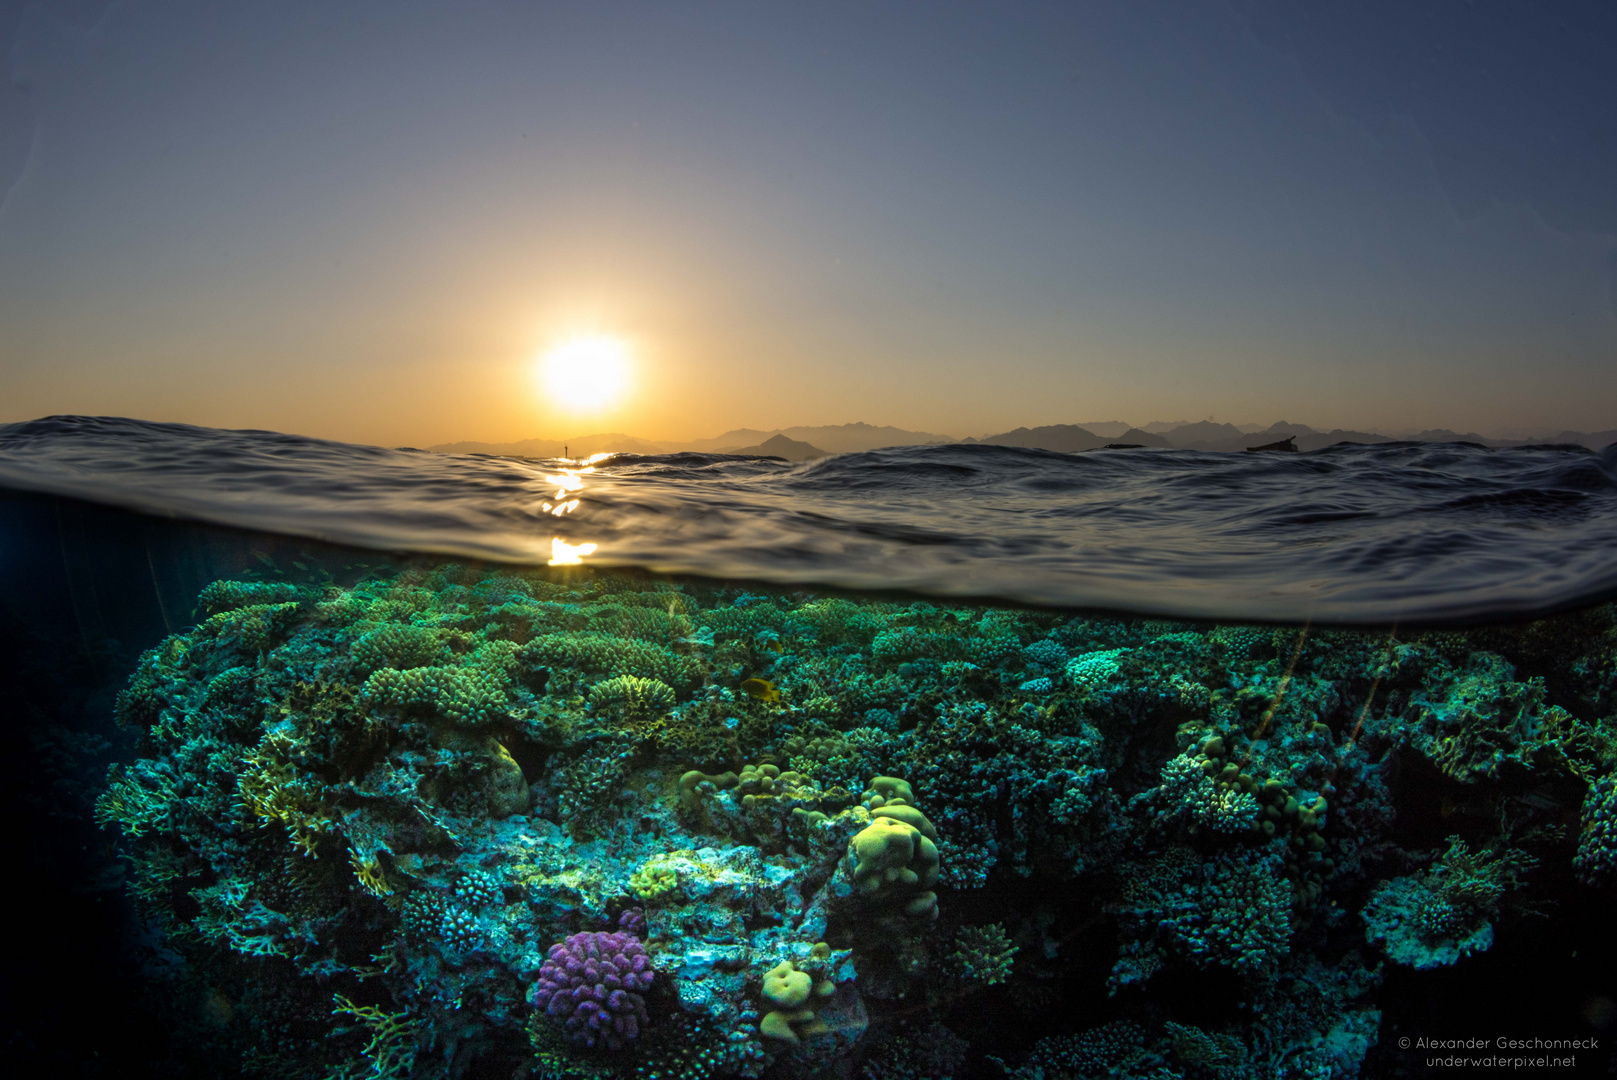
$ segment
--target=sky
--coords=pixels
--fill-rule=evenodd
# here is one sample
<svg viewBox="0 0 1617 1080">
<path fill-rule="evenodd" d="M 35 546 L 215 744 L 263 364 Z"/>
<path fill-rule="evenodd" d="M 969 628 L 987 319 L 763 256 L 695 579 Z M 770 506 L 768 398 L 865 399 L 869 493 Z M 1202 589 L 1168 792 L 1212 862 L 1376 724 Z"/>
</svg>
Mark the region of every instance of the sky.
<svg viewBox="0 0 1617 1080">
<path fill-rule="evenodd" d="M 0 3 L 0 403 L 0 423 L 56 413 L 113 414 L 397 445 L 622 431 L 650 439 L 706 438 L 726 430 L 859 421 L 958 435 L 1099 419 L 1307 423 L 1317 427 L 1544 433 L 1617 427 L 1617 6 L 1600 3 L 1008 3 L 640 3 L 87 0 Z M 537 373 L 549 349 L 590 334 L 622 344 L 630 368 L 625 391 L 585 411 L 559 399 Z"/>
</svg>

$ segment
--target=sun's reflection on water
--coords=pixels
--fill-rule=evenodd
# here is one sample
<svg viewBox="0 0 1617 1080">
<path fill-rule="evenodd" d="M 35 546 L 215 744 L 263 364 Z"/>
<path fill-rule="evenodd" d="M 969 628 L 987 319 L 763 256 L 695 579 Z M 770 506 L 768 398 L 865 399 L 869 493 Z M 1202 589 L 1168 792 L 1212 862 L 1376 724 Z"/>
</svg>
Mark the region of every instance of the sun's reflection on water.
<svg viewBox="0 0 1617 1080">
<path fill-rule="evenodd" d="M 573 545 L 556 536 L 552 541 L 552 556 L 547 565 L 553 566 L 580 565 L 584 556 L 591 554 L 597 549 L 597 544 L 590 542 Z"/>
<path fill-rule="evenodd" d="M 600 453 L 588 456 L 583 466 L 561 468 L 557 473 L 544 475 L 545 482 L 556 487 L 555 502 L 543 499 L 540 504 L 541 511 L 561 518 L 577 509 L 583 500 L 575 496 L 584 488 L 584 475 L 595 472 L 593 463 L 614 456 L 610 453 Z M 595 542 L 572 544 L 560 537 L 552 537 L 552 555 L 547 564 L 553 566 L 580 565 L 584 557 L 598 550 Z M 576 494 L 568 499 L 568 494 Z"/>
</svg>

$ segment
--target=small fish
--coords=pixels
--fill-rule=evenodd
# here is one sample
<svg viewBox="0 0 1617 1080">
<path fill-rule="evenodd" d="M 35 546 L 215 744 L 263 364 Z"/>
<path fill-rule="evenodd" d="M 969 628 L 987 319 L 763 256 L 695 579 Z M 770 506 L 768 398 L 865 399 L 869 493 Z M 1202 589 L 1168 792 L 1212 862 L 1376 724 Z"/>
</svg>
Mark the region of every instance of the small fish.
<svg viewBox="0 0 1617 1080">
<path fill-rule="evenodd" d="M 774 684 L 768 680 L 757 678 L 748 678 L 741 683 L 741 689 L 753 699 L 773 704 L 780 702 L 780 693 Z"/>
</svg>

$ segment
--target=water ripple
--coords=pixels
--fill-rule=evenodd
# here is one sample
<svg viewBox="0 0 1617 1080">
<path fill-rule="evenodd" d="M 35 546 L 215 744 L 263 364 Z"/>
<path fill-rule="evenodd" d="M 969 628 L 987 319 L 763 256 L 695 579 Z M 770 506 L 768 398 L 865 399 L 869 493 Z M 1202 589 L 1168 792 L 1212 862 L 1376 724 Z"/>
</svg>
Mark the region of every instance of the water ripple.
<svg viewBox="0 0 1617 1080">
<path fill-rule="evenodd" d="M 704 454 L 612 458 L 587 475 L 572 513 L 552 513 L 559 462 L 358 446 L 261 431 L 228 431 L 109 418 L 56 417 L 0 427 L 0 485 L 82 498 L 141 511 L 376 548 L 536 564 L 550 559 L 553 539 L 599 545 L 588 562 L 730 578 L 977 597 L 1182 616 L 1359 622 L 1477 619 L 1540 613 L 1617 595 L 1617 448 L 1537 447 L 1497 450 L 1466 444 L 1339 445 L 1304 454 L 1227 454 L 1151 449 L 1070 454 L 984 445 L 909 447 L 833 456 L 805 464 Z"/>
</svg>

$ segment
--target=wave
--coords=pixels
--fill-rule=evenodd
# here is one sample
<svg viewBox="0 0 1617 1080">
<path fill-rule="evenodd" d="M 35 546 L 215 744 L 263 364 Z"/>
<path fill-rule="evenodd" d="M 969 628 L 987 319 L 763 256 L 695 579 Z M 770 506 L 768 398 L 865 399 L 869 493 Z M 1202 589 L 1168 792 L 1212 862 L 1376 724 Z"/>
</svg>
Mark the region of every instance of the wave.
<svg viewBox="0 0 1617 1080">
<path fill-rule="evenodd" d="M 1303 454 L 1239 454 L 1156 449 L 1104 450 L 1073 454 L 978 444 L 915 446 L 838 455 L 803 464 L 711 454 L 618 455 L 582 470 L 575 463 L 361 446 L 265 431 L 232 431 L 114 418 L 65 416 L 0 426 L 0 486 L 90 500 L 138 511 L 390 551 L 430 553 L 527 564 L 550 561 L 557 541 L 597 545 L 586 561 L 597 565 L 858 590 L 889 590 L 1184 617 L 1358 623 L 1471 620 L 1536 615 L 1617 595 L 1617 445 L 1600 454 L 1568 445 L 1495 449 L 1456 443 L 1342 444 Z"/>
</svg>

